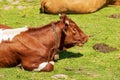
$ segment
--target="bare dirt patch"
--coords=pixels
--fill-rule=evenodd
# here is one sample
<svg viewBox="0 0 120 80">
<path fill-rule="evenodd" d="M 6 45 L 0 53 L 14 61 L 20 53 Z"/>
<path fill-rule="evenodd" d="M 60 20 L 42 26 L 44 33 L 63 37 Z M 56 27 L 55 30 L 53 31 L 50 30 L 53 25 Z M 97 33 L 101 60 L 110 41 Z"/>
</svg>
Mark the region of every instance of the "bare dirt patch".
<svg viewBox="0 0 120 80">
<path fill-rule="evenodd" d="M 62 74 L 56 74 L 52 76 L 51 77 L 51 78 L 58 79 L 67 79 L 68 77 L 68 75 Z"/>
<path fill-rule="evenodd" d="M 73 71 L 75 69 L 71 67 L 66 67 L 65 70 L 68 71 Z"/>
<path fill-rule="evenodd" d="M 107 17 L 111 18 L 120 18 L 120 14 L 113 14 Z"/>
<path fill-rule="evenodd" d="M 0 74 L 0 78 L 4 78 L 4 75 L 2 74 Z"/>
<path fill-rule="evenodd" d="M 117 57 L 116 58 L 120 59 L 120 54 L 119 54 L 115 56 Z"/>
<path fill-rule="evenodd" d="M 110 46 L 106 44 L 102 43 L 98 43 L 94 45 L 93 44 L 93 49 L 96 50 L 97 50 L 104 53 L 108 53 L 111 52 L 119 50 L 118 49 Z"/>
<path fill-rule="evenodd" d="M 99 77 L 100 75 L 101 74 L 97 74 L 93 72 L 87 72 L 87 76 L 88 75 L 92 77 Z"/>
</svg>

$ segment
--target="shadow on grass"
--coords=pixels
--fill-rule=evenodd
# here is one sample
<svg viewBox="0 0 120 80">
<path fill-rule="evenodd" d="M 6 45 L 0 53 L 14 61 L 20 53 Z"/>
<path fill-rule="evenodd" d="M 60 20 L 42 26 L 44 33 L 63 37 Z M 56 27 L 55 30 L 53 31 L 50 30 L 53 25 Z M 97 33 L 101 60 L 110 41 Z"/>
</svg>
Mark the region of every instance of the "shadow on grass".
<svg viewBox="0 0 120 80">
<path fill-rule="evenodd" d="M 67 58 L 75 58 L 82 57 L 84 55 L 80 53 L 75 53 L 67 51 L 61 51 L 59 54 L 59 59 L 60 57 L 59 61 L 60 60 Z"/>
</svg>

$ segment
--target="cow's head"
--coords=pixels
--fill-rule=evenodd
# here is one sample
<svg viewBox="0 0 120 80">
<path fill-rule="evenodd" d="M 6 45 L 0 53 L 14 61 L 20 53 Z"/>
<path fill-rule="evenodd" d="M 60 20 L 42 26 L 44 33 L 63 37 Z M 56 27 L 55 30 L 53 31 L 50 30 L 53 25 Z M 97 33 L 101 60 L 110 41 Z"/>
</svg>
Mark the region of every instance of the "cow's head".
<svg viewBox="0 0 120 80">
<path fill-rule="evenodd" d="M 109 5 L 117 5 L 115 6 L 120 5 L 120 0 L 107 0 L 106 4 Z"/>
<path fill-rule="evenodd" d="M 88 38 L 88 36 L 78 27 L 76 23 L 66 16 L 66 14 L 61 14 L 60 17 L 60 21 L 63 21 L 64 22 L 66 27 L 63 32 L 64 32 L 66 36 L 65 35 L 64 48 L 69 48 L 75 45 L 82 46 L 83 46 L 84 43 L 87 42 Z"/>
</svg>

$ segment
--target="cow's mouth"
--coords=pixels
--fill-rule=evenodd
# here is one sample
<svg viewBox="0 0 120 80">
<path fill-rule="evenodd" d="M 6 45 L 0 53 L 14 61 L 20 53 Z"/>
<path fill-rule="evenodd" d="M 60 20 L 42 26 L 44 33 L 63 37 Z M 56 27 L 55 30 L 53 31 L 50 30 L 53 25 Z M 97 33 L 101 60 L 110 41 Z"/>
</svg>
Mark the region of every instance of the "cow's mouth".
<svg viewBox="0 0 120 80">
<path fill-rule="evenodd" d="M 74 45 L 81 47 L 85 44 L 84 43 L 76 41 L 77 42 L 72 43 L 73 46 L 76 46 Z"/>
<path fill-rule="evenodd" d="M 77 46 L 81 47 L 85 44 L 82 43 L 78 43 Z"/>
</svg>

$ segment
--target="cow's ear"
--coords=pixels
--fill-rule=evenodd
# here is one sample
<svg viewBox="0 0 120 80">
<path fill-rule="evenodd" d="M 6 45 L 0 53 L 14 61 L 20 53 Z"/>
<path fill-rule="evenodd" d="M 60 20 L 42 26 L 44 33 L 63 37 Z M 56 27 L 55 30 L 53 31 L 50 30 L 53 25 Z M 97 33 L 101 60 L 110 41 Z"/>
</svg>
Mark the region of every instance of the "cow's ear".
<svg viewBox="0 0 120 80">
<path fill-rule="evenodd" d="M 64 22 L 64 18 L 63 20 L 62 14 L 59 14 L 60 21 L 63 22 Z"/>
<path fill-rule="evenodd" d="M 65 20 L 66 16 L 66 14 L 62 13 L 59 14 L 60 20 Z"/>
<path fill-rule="evenodd" d="M 61 17 L 61 13 L 57 14 L 60 16 L 58 17 Z"/>
<path fill-rule="evenodd" d="M 61 13 L 59 13 L 60 20 L 61 19 L 63 18 Z"/>
</svg>

